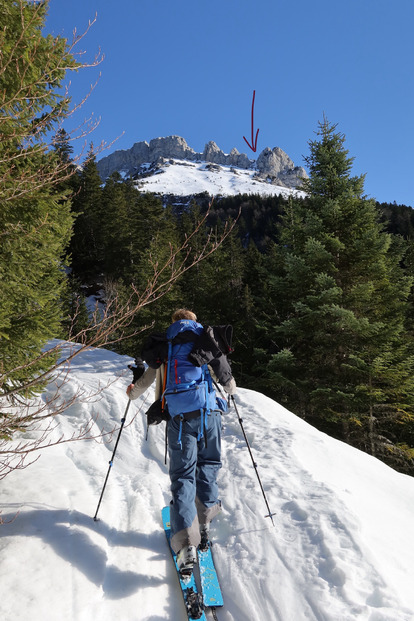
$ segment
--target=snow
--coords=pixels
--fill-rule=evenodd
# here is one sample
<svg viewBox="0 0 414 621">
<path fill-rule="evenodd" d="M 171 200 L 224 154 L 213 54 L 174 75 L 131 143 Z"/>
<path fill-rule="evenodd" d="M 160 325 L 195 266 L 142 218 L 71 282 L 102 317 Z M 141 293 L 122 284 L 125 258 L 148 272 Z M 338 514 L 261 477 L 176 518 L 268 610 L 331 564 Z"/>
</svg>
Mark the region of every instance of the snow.
<svg viewBox="0 0 414 621">
<path fill-rule="evenodd" d="M 212 196 L 222 195 L 227 196 L 241 194 L 282 195 L 286 197 L 292 195 L 304 196 L 303 192 L 271 184 L 265 181 L 254 178 L 255 171 L 221 165 L 217 166 L 218 170 L 213 169 L 216 165 L 203 162 L 192 162 L 185 160 L 172 160 L 172 164 L 166 163 L 153 175 L 139 179 L 137 186 L 140 191 L 151 192 L 158 194 L 171 194 L 177 196 L 188 196 L 205 192 Z"/>
<path fill-rule="evenodd" d="M 266 507 L 234 410 L 223 416 L 223 466 L 219 478 L 223 509 L 213 525 L 214 554 L 225 600 L 225 608 L 217 610 L 220 621 L 365 621 L 408 621 L 414 619 L 414 590 L 412 586 L 414 479 L 393 471 L 378 460 L 321 433 L 267 397 L 239 387 L 236 400 L 275 521 L 275 528 L 265 516 Z M 125 390 L 130 380 L 129 358 L 99 348 L 82 353 L 72 362 L 67 381 L 61 389 L 65 400 L 77 394 L 79 387 L 91 394 L 110 383 L 98 397 L 83 398 L 59 418 L 51 439 L 57 439 L 63 431 L 67 438 L 94 418 L 92 433 L 115 430 L 100 440 L 69 442 L 44 449 L 39 459 L 25 470 L 15 471 L 2 481 L 1 507 L 4 523 L 0 528 L 1 583 L 0 614 L 1 621 L 176 621 L 187 618 L 162 527 L 161 508 L 170 500 L 168 475 L 164 460 L 164 425 L 150 429 L 147 441 L 143 414 L 152 401 L 152 389 L 130 406 L 96 523 L 93 519 L 127 401 Z"/>
</svg>

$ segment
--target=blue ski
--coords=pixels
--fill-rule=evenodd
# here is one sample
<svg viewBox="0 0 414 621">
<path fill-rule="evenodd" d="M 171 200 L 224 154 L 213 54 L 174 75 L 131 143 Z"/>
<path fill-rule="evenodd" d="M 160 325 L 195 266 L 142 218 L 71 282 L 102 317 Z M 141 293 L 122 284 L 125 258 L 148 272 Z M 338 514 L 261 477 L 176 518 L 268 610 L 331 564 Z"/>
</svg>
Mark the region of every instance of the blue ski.
<svg viewBox="0 0 414 621">
<path fill-rule="evenodd" d="M 162 509 L 162 517 L 164 529 L 176 569 L 188 617 L 188 621 L 207 621 L 205 614 L 203 610 L 204 606 L 198 592 L 196 583 L 193 575 L 191 575 L 190 579 L 185 581 L 181 579 L 181 578 L 176 561 L 176 556 L 171 547 L 170 542 L 171 533 L 170 526 L 170 508 L 167 506 Z"/>
<path fill-rule="evenodd" d="M 211 551 L 211 545 L 209 542 L 207 550 L 198 550 L 198 558 L 199 564 L 201 585 L 204 605 L 213 608 L 223 606 L 223 599 Z"/>
</svg>

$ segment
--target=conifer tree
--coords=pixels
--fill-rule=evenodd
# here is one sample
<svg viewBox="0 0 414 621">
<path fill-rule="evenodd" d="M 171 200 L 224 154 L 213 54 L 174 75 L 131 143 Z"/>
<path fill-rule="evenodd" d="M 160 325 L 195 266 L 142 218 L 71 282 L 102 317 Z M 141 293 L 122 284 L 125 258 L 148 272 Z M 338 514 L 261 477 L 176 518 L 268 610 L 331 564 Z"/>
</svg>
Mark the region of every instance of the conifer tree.
<svg viewBox="0 0 414 621">
<path fill-rule="evenodd" d="M 48 365 L 47 358 L 36 360 L 42 347 L 49 338 L 57 335 L 61 319 L 61 299 L 65 282 L 63 265 L 72 225 L 72 218 L 66 194 L 59 191 L 58 183 L 67 166 L 49 146 L 47 137 L 63 120 L 68 111 L 69 100 L 60 89 L 67 70 L 80 67 L 71 54 L 66 39 L 42 35 L 48 2 L 37 3 L 20 0 L 12 1 L 0 0 L 2 23 L 0 34 L 0 287 L 0 393 L 11 398 L 18 392 L 26 395 L 32 393 L 34 380 Z"/>
<path fill-rule="evenodd" d="M 61 162 L 68 164 L 72 161 L 73 150 L 74 151 L 73 147 L 70 143 L 70 138 L 68 133 L 63 128 L 59 128 L 54 138 L 53 143 L 55 151 L 56 151 Z"/>
<path fill-rule="evenodd" d="M 235 230 L 233 230 L 222 245 L 207 259 L 195 267 L 187 274 L 183 278 L 181 282 L 182 295 L 186 305 L 196 310 L 197 315 L 205 321 L 211 324 L 222 322 L 236 324 L 240 309 L 240 298 L 242 289 L 244 262 L 243 249 Z M 217 238 L 222 234 L 224 223 L 219 220 L 213 230 L 203 226 L 192 245 L 194 254 L 205 244 L 206 239 L 209 234 Z M 200 215 L 198 209 L 193 209 L 191 214 L 182 214 L 181 229 L 182 234 L 191 231 Z"/>
<path fill-rule="evenodd" d="M 280 232 L 280 244 L 276 253 L 268 257 L 268 296 L 272 303 L 266 331 L 274 345 L 261 351 L 267 387 L 299 414 L 373 453 L 384 456 L 395 439 L 386 433 L 390 421 L 410 422 L 413 410 L 413 359 L 405 330 L 407 303 L 411 282 L 400 268 L 401 249 L 383 230 L 375 204 L 363 196 L 363 177 L 351 177 L 352 160 L 344 146 L 345 138 L 325 119 L 319 126 L 318 139 L 310 142 L 310 156 L 306 159 L 311 175 L 304 188 L 308 195 L 306 201 L 292 200 L 286 208 Z M 270 355 L 270 361 L 264 362 L 265 354 Z"/>
<path fill-rule="evenodd" d="M 103 216 L 102 203 L 102 182 L 97 168 L 93 145 L 91 145 L 84 164 L 78 178 L 79 189 L 73 199 L 73 211 L 76 216 L 70 249 L 72 257 L 72 267 L 77 277 L 84 283 L 90 281 L 95 282 L 102 271 L 104 259 L 102 220 Z"/>
<path fill-rule="evenodd" d="M 131 280 L 136 290 L 141 292 L 169 281 L 170 275 L 168 271 L 163 271 L 155 277 L 156 272 L 169 261 L 172 252 L 176 251 L 180 244 L 176 219 L 170 207 L 164 207 L 158 198 L 151 195 L 138 195 L 133 205 L 132 220 L 130 228 L 130 240 L 132 264 L 131 269 Z M 151 306 L 143 308 L 137 321 L 142 326 L 149 326 L 153 321 L 156 329 L 164 328 L 170 322 L 172 310 L 180 304 L 181 297 L 178 285 L 174 283 L 166 287 L 165 292 L 160 299 L 157 293 L 153 296 Z M 185 263 L 184 257 L 179 260 Z"/>
<path fill-rule="evenodd" d="M 103 239 L 103 269 L 106 277 L 117 279 L 122 278 L 129 282 L 128 273 L 132 267 L 130 230 L 134 203 L 137 198 L 138 193 L 130 182 L 124 182 L 119 173 L 114 173 L 106 180 L 102 195 L 102 203 L 100 213 L 100 223 Z"/>
<path fill-rule="evenodd" d="M 265 339 L 266 347 L 268 343 L 267 336 L 263 336 L 260 321 L 261 314 L 266 313 L 267 301 L 265 292 L 268 275 L 265 269 L 265 257 L 252 241 L 244 251 L 244 264 L 241 295 L 239 301 L 239 311 L 237 321 L 234 325 L 234 352 L 233 367 L 237 379 L 241 385 L 255 389 L 259 389 L 260 379 L 256 372 L 258 362 L 257 351 L 260 347 L 261 338 Z"/>
<path fill-rule="evenodd" d="M 172 310 L 181 303 L 179 286 L 174 282 L 164 288 L 161 296 L 159 287 L 171 279 L 171 267 L 165 270 L 172 253 L 178 250 L 179 242 L 176 219 L 169 207 L 164 207 L 158 198 L 150 194 L 141 194 L 130 181 L 122 182 L 115 177 L 104 190 L 105 199 L 109 196 L 108 191 L 113 196 L 118 215 L 114 225 L 111 252 L 115 253 L 113 259 L 117 266 L 111 269 L 115 279 L 111 284 L 114 294 L 126 303 L 132 286 L 137 295 L 149 298 L 150 306 L 145 304 L 138 315 L 133 319 L 125 333 L 134 333 L 146 327 L 152 326 L 155 330 L 164 328 L 170 321 Z M 117 350 L 134 356 L 140 354 L 140 339 L 135 337 L 131 339 L 126 338 L 117 346 Z M 178 257 L 174 261 L 177 269 L 184 259 Z M 107 243 L 110 238 L 106 235 Z"/>
</svg>

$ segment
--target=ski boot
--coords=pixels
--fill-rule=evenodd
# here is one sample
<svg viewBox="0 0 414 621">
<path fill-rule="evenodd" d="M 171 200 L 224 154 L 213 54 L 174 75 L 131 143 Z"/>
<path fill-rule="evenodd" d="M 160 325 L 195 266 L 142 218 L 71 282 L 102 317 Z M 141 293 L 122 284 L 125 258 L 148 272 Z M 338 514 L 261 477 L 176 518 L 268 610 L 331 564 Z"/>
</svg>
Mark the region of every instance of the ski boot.
<svg viewBox="0 0 414 621">
<path fill-rule="evenodd" d="M 179 572 L 183 580 L 190 578 L 193 570 L 194 565 L 197 561 L 196 547 L 191 545 L 183 547 L 178 553 L 176 561 L 178 566 Z"/>
<path fill-rule="evenodd" d="M 202 551 L 207 551 L 209 547 L 210 543 L 209 544 L 210 524 L 209 523 L 200 525 L 200 532 L 201 540 L 199 546 L 199 550 Z"/>
</svg>

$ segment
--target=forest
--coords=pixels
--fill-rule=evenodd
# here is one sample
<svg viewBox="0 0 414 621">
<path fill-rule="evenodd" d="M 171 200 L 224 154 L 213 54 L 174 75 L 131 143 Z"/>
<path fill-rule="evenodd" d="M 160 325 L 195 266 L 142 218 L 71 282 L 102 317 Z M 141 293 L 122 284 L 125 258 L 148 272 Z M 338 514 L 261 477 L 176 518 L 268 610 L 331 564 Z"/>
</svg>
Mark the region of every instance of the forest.
<svg viewBox="0 0 414 621">
<path fill-rule="evenodd" d="M 412 208 L 401 205 L 380 204 L 364 197 L 364 177 L 351 175 L 353 160 L 345 147 L 345 137 L 325 119 L 319 126 L 317 139 L 310 142 L 307 163 L 310 175 L 305 187 L 306 199 L 245 195 L 215 199 L 200 194 L 185 210 L 163 205 L 156 196 L 139 193 L 132 180 L 124 180 L 116 172 L 102 184 L 92 152 L 81 172 L 70 179 L 74 230 L 70 245 L 71 267 L 70 282 L 71 300 L 78 300 L 82 291 L 84 311 L 78 316 L 87 322 L 86 295 L 100 291 L 102 296 L 126 296 L 131 285 L 139 290 L 146 284 L 151 260 L 164 261 L 170 244 L 178 248 L 207 211 L 207 218 L 192 241 L 189 263 L 210 235 L 219 237 L 227 221 L 236 223 L 224 242 L 209 256 L 180 277 L 164 295 L 136 315 L 126 331 L 136 335 L 114 344 L 115 351 L 138 357 L 149 325 L 153 331 L 167 328 L 172 309 L 182 305 L 194 310 L 202 323 L 210 325 L 229 323 L 234 327 L 232 369 L 239 385 L 263 392 L 320 429 L 379 458 L 403 472 L 414 473 L 412 317 L 413 237 Z"/>
<path fill-rule="evenodd" d="M 81 166 L 72 160 L 73 147 L 62 125 L 70 102 L 56 91 L 68 67 L 77 68 L 65 41 L 41 36 L 42 6 L 25 6 L 31 18 L 25 23 L 19 12 L 9 14 L 11 28 L 4 30 L 22 43 L 31 42 L 25 51 L 3 42 L 10 59 L 3 55 L 0 177 L 3 183 L 0 198 L 0 295 L 0 438 L 8 442 L 16 432 L 26 428 L 27 421 L 10 413 L 4 405 L 17 407 L 22 400 L 40 391 L 49 368 L 56 363 L 56 353 L 41 353 L 50 338 L 71 338 L 78 333 L 91 342 L 137 358 L 148 332 L 167 328 L 173 309 L 184 306 L 194 310 L 202 324 L 231 324 L 234 329 L 232 369 L 238 385 L 262 392 L 321 430 L 375 456 L 404 473 L 414 475 L 414 431 L 413 278 L 414 272 L 413 209 L 403 205 L 377 203 L 364 195 L 364 175 L 352 175 L 353 159 L 346 148 L 345 136 L 325 118 L 319 123 L 316 138 L 310 141 L 306 165 L 310 177 L 302 186 L 307 198 L 264 197 L 253 195 L 214 198 L 200 195 L 185 209 L 163 204 L 157 196 L 140 193 L 132 182 L 115 173 L 103 183 L 98 173 L 93 146 Z M 89 338 L 100 331 L 98 311 L 93 315 L 87 302 L 91 294 L 98 295 L 108 310 L 105 319 L 115 337 L 110 339 Z M 55 128 L 52 148 L 47 148 L 47 135 Z M 147 288 L 156 273 L 158 289 Z M 139 299 L 131 307 L 131 290 Z M 180 255 L 180 270 L 173 271 Z"/>
</svg>

